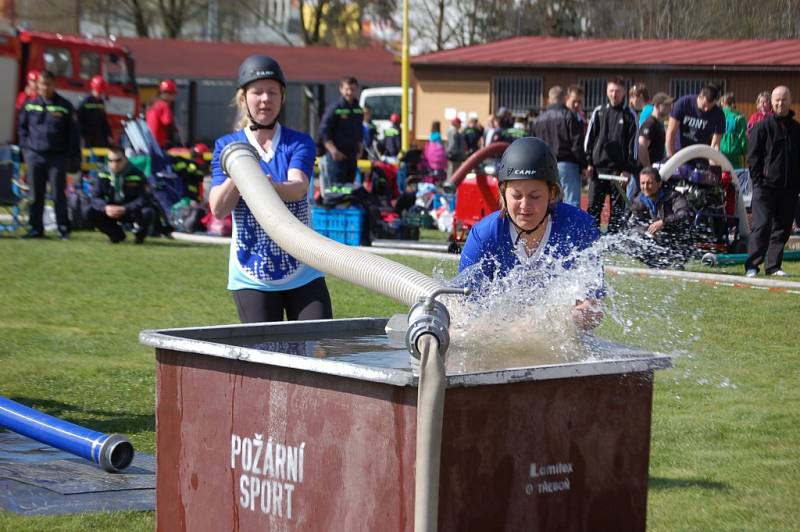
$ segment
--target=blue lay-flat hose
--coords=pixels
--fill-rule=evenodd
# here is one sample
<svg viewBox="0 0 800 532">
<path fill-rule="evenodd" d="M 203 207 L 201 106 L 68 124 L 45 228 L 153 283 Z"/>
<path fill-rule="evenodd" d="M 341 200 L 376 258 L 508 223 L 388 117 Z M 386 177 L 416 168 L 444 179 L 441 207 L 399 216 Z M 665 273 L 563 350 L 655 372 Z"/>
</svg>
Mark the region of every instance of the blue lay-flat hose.
<svg viewBox="0 0 800 532">
<path fill-rule="evenodd" d="M 133 459 L 135 449 L 125 436 L 118 434 L 106 434 L 88 429 L 43 413 L 4 397 L 0 396 L 0 426 L 35 440 L 92 461 L 108 472 L 120 472 L 129 466 Z"/>
</svg>

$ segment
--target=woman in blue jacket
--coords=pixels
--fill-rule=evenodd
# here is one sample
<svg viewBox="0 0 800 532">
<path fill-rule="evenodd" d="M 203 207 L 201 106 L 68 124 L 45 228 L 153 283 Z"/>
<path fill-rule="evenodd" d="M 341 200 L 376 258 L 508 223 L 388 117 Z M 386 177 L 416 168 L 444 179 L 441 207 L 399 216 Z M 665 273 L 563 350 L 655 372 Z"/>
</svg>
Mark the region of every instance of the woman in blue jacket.
<svg viewBox="0 0 800 532">
<path fill-rule="evenodd" d="M 287 320 L 331 319 L 332 315 L 330 296 L 322 273 L 299 261 L 284 251 L 266 234 L 241 196 L 233 181 L 223 171 L 220 164 L 220 154 L 226 146 L 234 142 L 246 142 L 253 146 L 259 155 L 262 169 L 287 207 L 298 219 L 307 224 L 309 220 L 308 188 L 313 171 L 316 150 L 313 140 L 307 134 L 292 130 L 277 122 L 285 98 L 286 82 L 278 62 L 268 56 L 252 55 L 240 65 L 235 102 L 240 112 L 239 129 L 217 140 L 212 161 L 212 186 L 209 198 L 210 209 L 218 219 L 233 213 L 233 235 L 230 249 L 228 287 L 231 291 L 242 322 L 282 321 L 285 313 Z"/>
<path fill-rule="evenodd" d="M 513 268 L 524 267 L 546 269 L 551 261 L 559 261 L 563 269 L 569 270 L 574 266 L 581 252 L 591 247 L 600 236 L 592 217 L 579 209 L 559 201 L 560 191 L 557 163 L 546 143 L 534 136 L 515 140 L 505 151 L 498 167 L 498 175 L 501 209 L 489 215 L 472 228 L 462 251 L 459 272 L 471 269 L 468 274 L 474 288 L 507 275 Z M 598 325 L 603 315 L 601 300 L 605 292 L 602 279 L 602 267 L 598 253 L 588 250 L 589 262 L 597 271 L 596 281 L 586 288 L 585 297 L 577 301 L 572 315 L 580 328 L 591 328 Z"/>
</svg>

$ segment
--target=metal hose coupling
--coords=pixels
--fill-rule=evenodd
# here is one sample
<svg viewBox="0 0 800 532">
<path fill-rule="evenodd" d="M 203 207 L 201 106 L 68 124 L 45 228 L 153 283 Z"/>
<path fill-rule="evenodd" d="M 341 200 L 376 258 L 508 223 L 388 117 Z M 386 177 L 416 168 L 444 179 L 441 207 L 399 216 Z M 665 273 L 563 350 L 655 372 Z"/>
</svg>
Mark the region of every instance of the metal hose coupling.
<svg viewBox="0 0 800 532">
<path fill-rule="evenodd" d="M 469 288 L 449 288 L 443 287 L 435 290 L 429 295 L 421 298 L 411 308 L 408 315 L 408 326 L 405 339 L 407 348 L 413 357 L 418 360 L 423 357 L 417 343 L 424 334 L 430 334 L 437 338 L 438 344 L 438 353 L 443 357 L 449 346 L 450 338 L 449 334 L 450 316 L 444 304 L 436 300 L 436 297 L 442 294 L 448 294 L 469 295 Z"/>
<path fill-rule="evenodd" d="M 220 165 L 226 175 L 230 175 L 229 168 L 235 158 L 244 155 L 258 160 L 259 157 L 257 152 L 251 144 L 239 141 L 228 144 L 222 151 L 220 155 Z"/>
</svg>

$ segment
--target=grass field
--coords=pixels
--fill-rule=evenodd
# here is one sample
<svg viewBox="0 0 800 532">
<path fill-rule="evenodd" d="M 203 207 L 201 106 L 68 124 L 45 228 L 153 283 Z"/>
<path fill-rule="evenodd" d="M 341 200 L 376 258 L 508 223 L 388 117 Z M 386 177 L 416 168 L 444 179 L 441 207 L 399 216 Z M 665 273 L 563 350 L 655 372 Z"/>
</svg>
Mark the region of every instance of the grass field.
<svg viewBox="0 0 800 532">
<path fill-rule="evenodd" d="M 648 525 L 650 530 L 796 530 L 800 521 L 800 363 L 797 328 L 800 295 L 623 276 L 609 276 L 615 306 L 599 333 L 625 343 L 685 353 L 675 358 L 675 368 L 657 373 L 654 399 Z M 26 241 L 0 236 L 0 269 L 5 277 L 4 299 L 0 311 L 0 394 L 94 429 L 127 433 L 138 450 L 154 453 L 154 351 L 139 345 L 136 337 L 141 329 L 230 323 L 238 321 L 232 301 L 224 288 L 228 249 L 221 246 L 197 246 L 157 238 L 137 247 L 128 242 L 113 247 L 98 233 L 76 233 L 72 241 Z M 0 511 L 0 530 L 152 530 L 153 514 L 140 511 L 31 519 Z M 384 316 L 408 310 L 402 305 L 329 277 L 335 317 Z M 398 258 L 402 262 L 429 274 L 436 261 Z M 800 277 L 800 268 L 792 263 L 785 268 Z M 442 267 L 452 273 L 456 265 L 449 261 Z"/>
</svg>

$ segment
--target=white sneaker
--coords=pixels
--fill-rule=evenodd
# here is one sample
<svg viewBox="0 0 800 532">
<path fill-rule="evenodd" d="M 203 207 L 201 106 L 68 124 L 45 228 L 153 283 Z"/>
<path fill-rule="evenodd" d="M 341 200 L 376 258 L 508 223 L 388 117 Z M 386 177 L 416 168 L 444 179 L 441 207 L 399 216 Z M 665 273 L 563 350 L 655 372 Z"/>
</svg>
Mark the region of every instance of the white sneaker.
<svg viewBox="0 0 800 532">
<path fill-rule="evenodd" d="M 788 277 L 791 275 L 781 269 L 779 269 L 769 274 L 770 276 L 783 277 Z"/>
<path fill-rule="evenodd" d="M 754 278 L 757 276 L 758 270 L 756 269 L 748 269 L 745 274 L 745 277 L 750 278 Z"/>
</svg>

